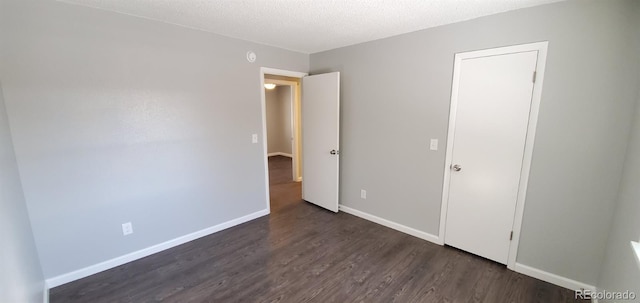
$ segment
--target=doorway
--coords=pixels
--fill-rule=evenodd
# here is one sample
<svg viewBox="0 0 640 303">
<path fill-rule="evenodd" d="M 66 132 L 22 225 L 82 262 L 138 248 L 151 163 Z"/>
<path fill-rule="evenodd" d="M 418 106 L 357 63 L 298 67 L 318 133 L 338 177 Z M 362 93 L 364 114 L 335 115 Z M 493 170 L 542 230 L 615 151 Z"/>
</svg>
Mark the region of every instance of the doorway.
<svg viewBox="0 0 640 303">
<path fill-rule="evenodd" d="M 543 42 L 456 54 L 455 59 L 445 172 L 440 230 L 440 238 L 443 243 L 506 265 L 512 269 L 515 265 L 534 141 L 546 56 L 547 43 Z"/>
<path fill-rule="evenodd" d="M 264 74 L 264 98 L 266 126 L 266 140 L 269 194 L 270 209 L 278 209 L 301 201 L 301 186 L 302 178 L 301 174 L 300 121 L 300 100 L 301 96 L 300 85 L 300 78 L 271 74 Z"/>
<path fill-rule="evenodd" d="M 300 151 L 298 147 L 299 143 L 299 124 L 294 120 L 299 120 L 299 115 L 295 114 L 299 103 L 299 79 L 291 78 L 284 80 L 272 75 L 265 75 L 265 96 L 267 128 L 267 153 L 268 157 L 274 157 L 279 156 L 289 158 L 291 161 L 289 179 L 296 181 L 301 181 L 301 176 L 299 168 Z"/>
<path fill-rule="evenodd" d="M 271 84 L 275 87 L 280 83 L 291 86 L 294 93 L 292 108 L 293 126 L 293 140 L 291 169 L 295 181 L 304 181 L 304 186 L 298 182 L 292 182 L 300 185 L 302 200 L 316 205 L 333 212 L 339 212 L 339 156 L 340 76 L 340 72 L 334 72 L 308 76 L 304 73 L 294 72 L 262 67 L 260 71 L 261 88 L 263 143 L 267 210 L 271 210 L 273 196 L 270 192 L 268 151 L 266 90 L 264 84 Z M 287 84 L 288 80 L 295 84 Z"/>
</svg>

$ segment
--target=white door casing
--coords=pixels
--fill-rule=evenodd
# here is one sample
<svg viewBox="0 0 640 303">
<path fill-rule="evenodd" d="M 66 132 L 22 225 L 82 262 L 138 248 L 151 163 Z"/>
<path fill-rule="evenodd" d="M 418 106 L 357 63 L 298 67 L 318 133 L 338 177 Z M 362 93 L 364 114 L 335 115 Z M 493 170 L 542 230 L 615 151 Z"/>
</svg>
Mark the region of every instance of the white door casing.
<svg viewBox="0 0 640 303">
<path fill-rule="evenodd" d="M 440 241 L 507 265 L 512 268 L 515 264 L 532 152 L 545 64 L 547 42 L 542 42 L 487 50 L 456 54 L 451 105 L 440 230 Z M 452 170 L 452 165 L 460 165 L 461 171 Z M 513 230 L 513 240 L 509 239 Z"/>
<path fill-rule="evenodd" d="M 338 213 L 339 175 L 339 88 L 340 76 L 339 72 L 334 72 L 304 77 L 302 81 L 302 149 L 303 157 L 302 174 L 303 178 L 302 191 L 302 199 L 309 202 Z"/>
</svg>

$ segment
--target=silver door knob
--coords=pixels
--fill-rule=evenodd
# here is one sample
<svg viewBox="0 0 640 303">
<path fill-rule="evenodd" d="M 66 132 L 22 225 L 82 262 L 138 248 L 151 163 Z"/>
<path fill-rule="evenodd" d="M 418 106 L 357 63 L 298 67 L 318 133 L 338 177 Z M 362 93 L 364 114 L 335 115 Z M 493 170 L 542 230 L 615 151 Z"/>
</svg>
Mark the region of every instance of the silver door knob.
<svg viewBox="0 0 640 303">
<path fill-rule="evenodd" d="M 452 165 L 451 168 L 452 170 L 457 171 L 461 171 L 462 167 L 460 165 L 456 164 L 454 165 Z"/>
<path fill-rule="evenodd" d="M 339 151 L 338 151 L 334 149 L 335 150 L 331 150 L 330 153 L 332 155 L 338 155 L 339 153 Z"/>
</svg>

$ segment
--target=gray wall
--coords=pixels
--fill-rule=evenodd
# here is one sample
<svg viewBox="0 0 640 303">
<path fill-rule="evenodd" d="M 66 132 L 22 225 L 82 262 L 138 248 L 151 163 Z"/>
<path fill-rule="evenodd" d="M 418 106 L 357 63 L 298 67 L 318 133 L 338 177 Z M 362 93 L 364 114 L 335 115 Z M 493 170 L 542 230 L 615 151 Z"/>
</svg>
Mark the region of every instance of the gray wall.
<svg viewBox="0 0 640 303">
<path fill-rule="evenodd" d="M 341 143 L 341 204 L 432 234 L 438 234 L 445 149 L 454 53 L 539 41 L 549 41 L 548 59 L 518 258 L 519 263 L 593 285 L 597 283 L 599 266 L 602 262 L 611 218 L 620 180 L 638 82 L 635 64 L 628 61 L 639 55 L 628 46 L 633 17 L 629 9 L 631 1 L 589 1 L 564 2 L 495 15 L 311 55 L 311 73 L 341 71 L 342 132 Z M 429 151 L 429 138 L 438 138 L 442 143 L 437 153 Z M 359 199 L 360 188 L 368 190 L 367 200 Z"/>
<path fill-rule="evenodd" d="M 640 211 L 640 93 L 639 89 L 634 121 L 626 156 L 624 171 L 615 213 L 607 246 L 606 255 L 601 271 L 598 287 L 611 291 L 634 291 L 640 301 L 640 269 L 630 248 L 629 241 L 640 241 L 640 221 L 638 217 Z M 640 2 L 636 2 L 635 9 L 636 14 L 635 49 L 636 54 L 640 54 Z M 640 56 L 636 56 L 637 71 L 640 75 Z M 636 86 L 640 89 L 640 80 Z"/>
<path fill-rule="evenodd" d="M 251 133 L 261 134 L 260 66 L 304 72 L 308 70 L 308 55 L 283 50 L 135 17 L 52 1 L 30 1 L 4 0 L 6 8 L 0 17 L 0 28 L 6 36 L 0 58 L 0 69 L 16 152 L 26 199 L 45 277 L 49 278 L 76 270 L 265 209 L 266 205 L 263 154 L 263 144 L 251 144 Z M 133 222 L 134 234 L 123 238 L 120 226 L 125 222 Z M 250 49 L 259 55 L 255 64 L 248 63 L 245 58 Z"/>
<path fill-rule="evenodd" d="M 640 164 L 640 105 L 637 108 L 634 127 L 625 163 L 624 173 L 616 210 L 607 245 L 606 256 L 602 265 L 598 287 L 610 291 L 634 291 L 640 300 L 640 268 L 630 247 L 630 241 L 640 241 L 640 222 L 637 217 L 640 212 Z"/>
<path fill-rule="evenodd" d="M 279 152 L 288 154 L 292 154 L 292 148 L 291 101 L 291 86 L 278 86 L 274 89 L 270 90 L 265 89 L 266 95 L 267 136 L 268 140 L 268 153 L 274 153 Z"/>
<path fill-rule="evenodd" d="M 0 242 L 0 302 L 42 302 L 44 285 L 43 275 L 41 269 L 24 198 L 11 137 L 8 120 L 6 113 L 1 84 L 0 86 Z"/>
<path fill-rule="evenodd" d="M 50 1 L 3 0 L 0 15 L 0 73 L 28 210 L 45 277 L 51 278 L 266 208 L 261 144 L 250 144 L 251 133 L 261 134 L 259 66 L 308 71 L 310 56 L 128 16 Z M 312 55 L 310 60 L 312 72 L 342 71 L 342 141 L 341 204 L 437 235 L 453 57 L 457 52 L 545 40 L 550 41 L 548 63 L 518 262 L 587 283 L 596 284 L 609 229 L 611 235 L 600 286 L 610 289 L 623 289 L 637 284 L 637 272 L 628 271 L 616 278 L 618 270 L 630 266 L 628 251 L 619 250 L 639 229 L 628 216 L 638 211 L 637 175 L 638 123 L 627 152 L 627 142 L 639 80 L 637 62 L 628 62 L 638 54 L 629 44 L 637 12 L 630 8 L 632 1 L 586 1 L 564 2 L 491 16 Z M 3 268 L 2 287 L 17 283 L 10 296 L 26 296 L 25 300 L 40 300 L 42 277 L 38 268 L 8 132 L 4 109 L 0 111 L 1 184 L 12 190 L 2 190 L 2 224 L 21 228 L 2 238 L 17 250 L 3 250 Z M 611 226 L 625 152 L 628 156 L 617 209 Z M 120 223 L 133 221 L 135 234 L 122 237 Z M 441 139 L 440 151 L 428 152 L 429 138 Z M 243 58 L 249 49 L 258 53 L 258 61 L 252 65 Z M 366 204 L 358 198 L 360 188 L 369 190 Z"/>
</svg>

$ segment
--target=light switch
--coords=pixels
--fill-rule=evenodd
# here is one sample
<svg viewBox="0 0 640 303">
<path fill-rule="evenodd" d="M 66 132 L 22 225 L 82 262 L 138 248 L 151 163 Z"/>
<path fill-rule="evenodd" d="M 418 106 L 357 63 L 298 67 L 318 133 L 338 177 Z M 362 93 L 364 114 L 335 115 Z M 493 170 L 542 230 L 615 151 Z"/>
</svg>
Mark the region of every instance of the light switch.
<svg viewBox="0 0 640 303">
<path fill-rule="evenodd" d="M 252 134 L 252 143 L 258 143 L 258 135 L 256 134 Z"/>
<path fill-rule="evenodd" d="M 438 139 L 431 139 L 430 142 L 430 150 L 434 151 L 438 150 Z"/>
</svg>

